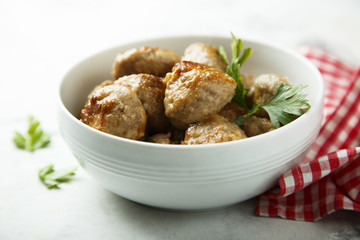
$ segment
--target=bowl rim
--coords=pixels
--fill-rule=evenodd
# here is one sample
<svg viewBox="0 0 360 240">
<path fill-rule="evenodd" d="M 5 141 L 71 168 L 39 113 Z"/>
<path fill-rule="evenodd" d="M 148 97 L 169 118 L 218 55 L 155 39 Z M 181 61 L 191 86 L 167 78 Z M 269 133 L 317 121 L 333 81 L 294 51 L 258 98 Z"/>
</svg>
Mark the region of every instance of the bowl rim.
<svg viewBox="0 0 360 240">
<path fill-rule="evenodd" d="M 93 128 L 83 123 L 70 112 L 65 105 L 62 99 L 61 94 L 64 83 L 64 81 L 71 72 L 83 63 L 104 53 L 110 51 L 115 51 L 115 49 L 123 48 L 129 45 L 138 45 L 150 41 L 170 40 L 169 41 L 182 39 L 197 38 L 219 39 L 226 40 L 231 38 L 223 35 L 181 35 L 165 36 L 150 38 L 128 42 L 121 43 L 121 44 L 106 48 L 89 55 L 83 58 L 67 70 L 59 82 L 57 89 L 57 97 L 56 101 L 59 109 L 74 123 L 79 127 L 84 128 L 96 135 L 107 138 L 119 143 L 134 144 L 144 147 L 153 147 L 159 149 L 165 149 L 170 150 L 174 149 L 179 150 L 193 150 L 198 149 L 205 150 L 209 148 L 214 149 L 221 148 L 225 146 L 237 145 L 241 143 L 241 142 L 250 144 L 260 138 L 269 138 L 270 141 L 276 134 L 280 135 L 293 127 L 296 123 L 300 122 L 309 121 L 311 116 L 315 110 L 315 106 L 323 105 L 324 87 L 323 77 L 317 67 L 313 64 L 304 56 L 292 49 L 273 42 L 267 42 L 255 38 L 243 37 L 239 37 L 244 43 L 249 42 L 260 45 L 264 45 L 286 53 L 300 60 L 313 72 L 316 77 L 317 83 L 320 86 L 318 94 L 314 98 L 311 108 L 304 114 L 289 124 L 286 125 L 267 133 L 239 140 L 232 141 L 213 144 L 185 145 L 177 144 L 162 144 L 129 139 L 109 134 Z"/>
</svg>

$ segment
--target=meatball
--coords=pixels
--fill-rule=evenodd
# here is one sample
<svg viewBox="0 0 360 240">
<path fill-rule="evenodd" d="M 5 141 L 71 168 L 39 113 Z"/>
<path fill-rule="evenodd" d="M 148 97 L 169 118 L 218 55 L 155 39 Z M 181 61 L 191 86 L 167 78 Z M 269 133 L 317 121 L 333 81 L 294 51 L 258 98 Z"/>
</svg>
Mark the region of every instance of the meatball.
<svg viewBox="0 0 360 240">
<path fill-rule="evenodd" d="M 249 137 L 255 136 L 258 135 L 271 131 L 275 129 L 270 120 L 266 118 L 262 118 L 254 116 L 251 117 L 245 121 L 243 129 L 244 129 L 245 134 Z"/>
<path fill-rule="evenodd" d="M 220 56 L 217 51 L 217 48 L 207 44 L 201 43 L 196 43 L 189 45 L 185 50 L 184 55 L 181 60 L 186 61 L 190 61 L 204 64 L 210 66 L 216 67 L 221 69 L 221 70 L 225 72 L 226 70 L 227 65 Z"/>
<path fill-rule="evenodd" d="M 146 74 L 134 74 L 132 75 L 124 76 L 115 81 L 115 84 L 123 85 L 131 88 L 136 94 L 142 103 L 147 115 L 147 131 L 152 134 L 155 133 L 165 132 L 169 130 L 170 125 L 170 121 L 165 115 L 164 105 L 163 100 L 164 102 L 165 85 L 161 78 L 152 75 Z"/>
<path fill-rule="evenodd" d="M 287 79 L 287 77 L 283 77 L 275 74 L 265 74 L 258 76 L 254 81 L 254 101 L 258 104 L 263 104 L 269 101 L 275 94 L 277 90 L 281 83 L 283 83 L 288 84 Z"/>
<path fill-rule="evenodd" d="M 124 86 L 113 84 L 95 88 L 85 106 L 81 112 L 81 121 L 86 124 L 96 129 L 113 135 L 136 140 L 144 136 L 146 123 L 147 119 L 144 107 L 135 93 L 128 88 Z"/>
<path fill-rule="evenodd" d="M 90 100 L 96 92 L 103 88 L 104 86 L 111 85 L 115 82 L 111 80 L 106 80 L 104 81 L 98 85 L 92 90 L 88 96 L 87 100 Z"/>
<path fill-rule="evenodd" d="M 166 134 L 164 133 L 155 134 L 155 135 L 149 137 L 148 140 L 150 142 L 162 144 L 171 144 L 171 138 L 170 140 L 171 134 L 170 132 Z"/>
<path fill-rule="evenodd" d="M 229 121 L 231 122 L 235 120 L 241 116 L 246 114 L 246 112 L 244 108 L 237 104 L 233 103 L 229 103 L 223 107 L 218 113 L 220 115 L 224 117 Z"/>
<path fill-rule="evenodd" d="M 119 53 L 116 57 L 112 67 L 112 75 L 115 80 L 123 76 L 133 74 L 142 73 L 146 73 L 154 75 L 160 77 L 164 77 L 168 71 L 170 72 L 175 63 L 180 61 L 180 57 L 174 52 L 170 50 L 167 50 L 155 47 L 144 47 L 140 48 L 134 48 L 124 52 Z"/>
<path fill-rule="evenodd" d="M 185 140 L 181 143 L 187 145 L 202 144 L 206 144 L 226 142 L 231 141 L 243 139 L 247 138 L 246 134 L 235 124 L 229 121 L 225 118 L 219 115 L 215 114 L 204 120 L 199 122 L 192 126 L 187 129 L 185 135 Z"/>
<path fill-rule="evenodd" d="M 175 127 L 182 129 L 186 129 L 188 125 L 204 119 L 211 115 L 216 113 L 223 108 L 226 104 L 230 102 L 235 92 L 236 84 L 235 80 L 217 68 L 189 61 L 182 61 L 174 66 L 172 72 L 167 74 L 165 79 L 166 85 L 164 104 L 165 108 L 165 113 Z"/>
</svg>

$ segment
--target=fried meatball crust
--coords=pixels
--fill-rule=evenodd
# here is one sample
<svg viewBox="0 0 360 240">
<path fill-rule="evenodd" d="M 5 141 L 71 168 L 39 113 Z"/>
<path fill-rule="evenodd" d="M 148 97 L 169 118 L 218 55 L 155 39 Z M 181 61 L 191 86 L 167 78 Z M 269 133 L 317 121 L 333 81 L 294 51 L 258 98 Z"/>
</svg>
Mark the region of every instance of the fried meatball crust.
<svg viewBox="0 0 360 240">
<path fill-rule="evenodd" d="M 170 132 L 168 133 L 161 133 L 153 135 L 147 138 L 148 142 L 156 143 L 161 144 L 171 144 L 171 134 Z"/>
<path fill-rule="evenodd" d="M 234 79 L 224 73 L 218 68 L 212 67 L 202 64 L 189 61 L 183 61 L 174 65 L 172 72 L 167 74 L 165 78 L 166 86 L 164 103 L 165 109 L 165 114 L 171 121 L 174 126 L 180 129 L 186 129 L 188 125 L 204 119 L 211 115 L 216 113 L 223 108 L 226 104 L 230 102 L 235 93 L 235 89 L 237 85 Z"/>
<path fill-rule="evenodd" d="M 245 121 L 243 129 L 245 133 L 248 137 L 250 137 L 258 135 L 275 130 L 275 129 L 270 120 L 266 118 L 256 117 L 257 116 L 253 116 L 251 117 Z"/>
<path fill-rule="evenodd" d="M 90 93 L 91 94 L 88 94 L 87 100 L 89 101 L 97 91 L 98 91 L 102 88 L 108 85 L 110 85 L 114 84 L 114 81 L 110 80 L 106 80 L 104 81 L 98 85 L 96 86 L 95 87 Z"/>
<path fill-rule="evenodd" d="M 221 109 L 218 113 L 220 115 L 224 117 L 229 121 L 231 122 L 235 120 L 241 116 L 246 114 L 247 113 L 244 108 L 237 104 L 230 102 Z"/>
<path fill-rule="evenodd" d="M 164 103 L 165 85 L 161 78 L 152 75 L 146 74 L 131 74 L 133 75 L 123 76 L 113 83 L 126 86 L 132 89 L 136 94 L 142 103 L 147 115 L 147 131 L 151 134 L 157 133 L 164 132 L 168 131 L 170 126 L 170 120 L 165 116 Z"/>
<path fill-rule="evenodd" d="M 113 135 L 136 140 L 144 136 L 147 117 L 143 106 L 136 94 L 127 87 L 114 84 L 107 84 L 104 86 L 95 88 L 81 112 L 81 121 L 86 124 L 96 129 Z"/>
<path fill-rule="evenodd" d="M 201 43 L 196 43 L 189 45 L 185 50 L 184 55 L 181 60 L 184 61 L 190 61 L 204 64 L 209 66 L 216 67 L 220 69 L 225 72 L 226 70 L 227 65 L 217 52 L 217 48 L 213 46 L 207 44 Z"/>
<path fill-rule="evenodd" d="M 114 79 L 115 80 L 122 76 L 141 73 L 145 73 L 153 75 L 160 77 L 164 77 L 166 73 L 170 72 L 175 63 L 180 62 L 180 57 L 174 52 L 170 50 L 167 50 L 156 47 L 142 47 L 140 48 L 134 48 L 118 54 L 115 59 L 113 64 L 111 73 Z"/>
<path fill-rule="evenodd" d="M 225 118 L 219 115 L 215 114 L 204 120 L 199 122 L 192 126 L 187 129 L 185 133 L 185 138 L 182 144 L 187 145 L 204 144 L 208 144 L 225 142 L 243 139 L 247 138 L 246 134 L 235 124 L 229 121 Z"/>
</svg>

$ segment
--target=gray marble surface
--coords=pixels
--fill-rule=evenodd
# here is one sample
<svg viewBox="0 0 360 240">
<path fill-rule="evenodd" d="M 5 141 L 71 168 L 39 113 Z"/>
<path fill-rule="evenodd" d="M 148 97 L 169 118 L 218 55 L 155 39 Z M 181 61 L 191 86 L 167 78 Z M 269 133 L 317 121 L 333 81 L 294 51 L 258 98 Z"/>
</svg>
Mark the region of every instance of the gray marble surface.
<svg viewBox="0 0 360 240">
<path fill-rule="evenodd" d="M 135 40 L 164 36 L 210 34 L 226 35 L 231 31 L 241 37 L 264 39 L 293 48 L 302 45 L 314 45 L 327 49 L 353 65 L 360 65 L 360 30 L 360 1 L 355 0 L 339 1 L 318 1 L 314 0 L 294 1 L 277 0 L 273 1 L 237 1 L 233 0 L 197 1 L 147 1 L 53 0 L 16 1 L 0 0 L 0 69 L 1 75 L 0 114 L 0 157 L 1 161 L 0 202 L 0 239 L 149 239 L 360 239 L 360 212 L 337 211 L 316 223 L 254 216 L 255 199 L 222 209 L 199 212 L 171 212 L 147 207 L 126 200 L 106 190 L 79 168 L 73 182 L 63 185 L 62 189 L 49 191 L 38 180 L 36 171 L 50 162 L 60 168 L 77 164 L 58 132 L 55 111 L 57 87 L 62 76 L 71 66 L 81 59 L 105 48 Z M 52 135 L 52 141 L 49 147 L 33 153 L 16 150 L 11 141 L 14 130 L 23 131 L 29 114 L 35 115 Z"/>
</svg>

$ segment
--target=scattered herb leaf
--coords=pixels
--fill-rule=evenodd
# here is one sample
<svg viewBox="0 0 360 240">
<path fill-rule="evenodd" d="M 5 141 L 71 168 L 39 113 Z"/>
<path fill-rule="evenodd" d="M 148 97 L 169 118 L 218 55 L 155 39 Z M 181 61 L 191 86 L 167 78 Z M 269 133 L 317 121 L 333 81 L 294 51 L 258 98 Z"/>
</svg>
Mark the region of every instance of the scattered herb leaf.
<svg viewBox="0 0 360 240">
<path fill-rule="evenodd" d="M 40 148 L 43 148 L 47 146 L 50 142 L 50 138 L 48 134 L 43 131 L 40 127 L 40 122 L 36 120 L 33 116 L 29 116 L 28 119 L 28 128 L 27 132 L 25 136 L 19 132 L 15 132 L 15 135 L 13 139 L 14 144 L 19 148 L 22 149 L 32 152 Z"/>
<path fill-rule="evenodd" d="M 76 169 L 77 171 L 77 167 L 71 167 L 59 170 L 54 170 L 54 165 L 50 164 L 39 170 L 38 174 L 41 181 L 48 189 L 59 188 L 59 184 L 70 181 L 73 175 L 74 176 L 75 174 Z"/>
</svg>

